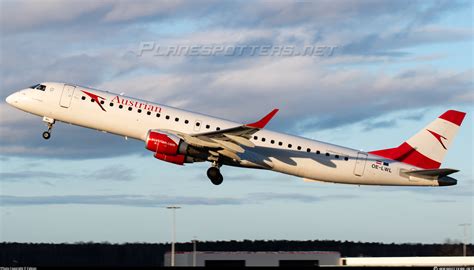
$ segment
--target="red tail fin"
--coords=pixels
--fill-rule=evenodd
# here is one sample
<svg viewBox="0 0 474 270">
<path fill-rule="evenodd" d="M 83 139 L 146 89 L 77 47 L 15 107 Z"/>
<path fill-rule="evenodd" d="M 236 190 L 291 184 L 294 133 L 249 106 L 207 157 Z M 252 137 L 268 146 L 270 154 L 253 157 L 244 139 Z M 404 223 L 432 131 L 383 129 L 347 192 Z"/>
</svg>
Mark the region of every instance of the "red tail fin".
<svg viewBox="0 0 474 270">
<path fill-rule="evenodd" d="M 395 148 L 386 149 L 373 151 L 368 153 L 395 160 L 416 166 L 421 168 L 428 169 L 436 169 L 440 167 L 441 163 L 431 159 L 425 156 L 409 145 L 409 144 L 405 142 L 399 146 Z"/>
<path fill-rule="evenodd" d="M 373 151 L 368 153 L 395 160 L 426 169 L 435 169 L 439 168 L 449 147 L 453 140 L 466 114 L 466 113 L 453 110 L 448 110 L 431 123 L 408 140 L 395 148 L 386 149 Z"/>
</svg>

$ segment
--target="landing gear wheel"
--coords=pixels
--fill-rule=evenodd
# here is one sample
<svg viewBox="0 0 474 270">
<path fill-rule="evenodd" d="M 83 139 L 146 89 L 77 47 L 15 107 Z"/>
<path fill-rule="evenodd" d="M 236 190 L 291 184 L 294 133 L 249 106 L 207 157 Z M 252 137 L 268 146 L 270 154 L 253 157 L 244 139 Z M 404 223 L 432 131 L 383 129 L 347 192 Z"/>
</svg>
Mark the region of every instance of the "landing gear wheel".
<svg viewBox="0 0 474 270">
<path fill-rule="evenodd" d="M 43 131 L 42 137 L 46 140 L 47 140 L 51 137 L 51 133 L 49 131 L 45 131 L 44 133 Z"/>
<path fill-rule="evenodd" d="M 42 137 L 46 140 L 48 140 L 51 136 L 51 131 L 55 122 L 55 119 L 44 116 L 43 118 L 43 122 L 45 122 L 47 124 L 48 130 L 44 132 L 43 131 Z"/>
<path fill-rule="evenodd" d="M 220 185 L 223 181 L 223 177 L 220 171 L 217 167 L 210 167 L 207 171 L 207 175 L 208 177 L 214 185 Z"/>
</svg>

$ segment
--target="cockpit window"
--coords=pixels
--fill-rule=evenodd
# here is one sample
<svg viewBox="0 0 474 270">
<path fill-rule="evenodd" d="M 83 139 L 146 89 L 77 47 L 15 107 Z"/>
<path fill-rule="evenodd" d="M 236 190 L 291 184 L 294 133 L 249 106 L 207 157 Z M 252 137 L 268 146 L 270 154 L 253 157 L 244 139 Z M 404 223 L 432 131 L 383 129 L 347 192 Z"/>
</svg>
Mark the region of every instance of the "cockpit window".
<svg viewBox="0 0 474 270">
<path fill-rule="evenodd" d="M 45 91 L 46 87 L 47 86 L 40 84 L 38 84 L 30 87 L 31 89 L 35 89 L 43 91 Z"/>
</svg>

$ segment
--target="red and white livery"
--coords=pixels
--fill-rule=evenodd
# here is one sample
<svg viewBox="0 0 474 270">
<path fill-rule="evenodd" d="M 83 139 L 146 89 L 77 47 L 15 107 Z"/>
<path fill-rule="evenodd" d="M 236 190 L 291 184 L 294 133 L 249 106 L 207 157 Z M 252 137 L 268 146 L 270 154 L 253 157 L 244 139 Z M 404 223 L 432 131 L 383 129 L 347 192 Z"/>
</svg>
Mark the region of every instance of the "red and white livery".
<svg viewBox="0 0 474 270">
<path fill-rule="evenodd" d="M 455 185 L 458 181 L 447 175 L 457 172 L 455 169 L 441 168 L 443 160 L 465 116 L 464 112 L 449 110 L 398 147 L 365 152 L 331 144 L 263 129 L 279 110 L 274 110 L 257 122 L 246 124 L 242 124 L 198 113 L 191 112 L 121 95 L 71 84 L 52 82 L 45 82 L 16 92 L 7 97 L 7 103 L 26 112 L 41 116 L 49 129 L 43 133 L 43 138 L 49 139 L 53 125 L 59 121 L 144 141 L 145 148 L 153 152 L 154 157 L 160 160 L 180 165 L 187 163 L 210 161 L 212 165 L 206 172 L 213 184 L 219 185 L 224 180 L 219 168 L 224 165 L 270 170 L 300 177 L 307 181 L 318 181 L 362 185 L 426 186 L 442 186 Z"/>
</svg>

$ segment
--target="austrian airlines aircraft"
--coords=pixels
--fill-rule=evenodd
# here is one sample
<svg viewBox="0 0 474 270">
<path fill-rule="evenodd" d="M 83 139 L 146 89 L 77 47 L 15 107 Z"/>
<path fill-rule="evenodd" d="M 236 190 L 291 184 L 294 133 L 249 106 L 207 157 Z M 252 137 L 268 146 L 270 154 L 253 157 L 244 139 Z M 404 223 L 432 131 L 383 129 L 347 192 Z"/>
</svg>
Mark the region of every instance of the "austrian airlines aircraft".
<svg viewBox="0 0 474 270">
<path fill-rule="evenodd" d="M 112 93 L 71 84 L 49 82 L 35 85 L 14 93 L 7 97 L 6 102 L 19 109 L 42 117 L 49 129 L 43 133 L 43 139 L 50 139 L 52 126 L 59 121 L 144 141 L 146 149 L 152 151 L 157 159 L 180 165 L 187 163 L 210 161 L 212 165 L 207 171 L 207 175 L 213 184 L 218 185 L 224 180 L 219 168 L 224 165 L 271 170 L 300 177 L 307 181 L 318 181 L 362 185 L 425 186 L 442 186 L 455 185 L 458 181 L 448 176 L 459 170 L 439 168 L 466 114 L 452 109 L 447 111 L 398 147 L 368 152 L 364 152 L 340 146 L 266 130 L 265 125 L 278 113 L 277 108 L 258 121 L 250 124 L 242 124 L 222 119 Z"/>
</svg>

